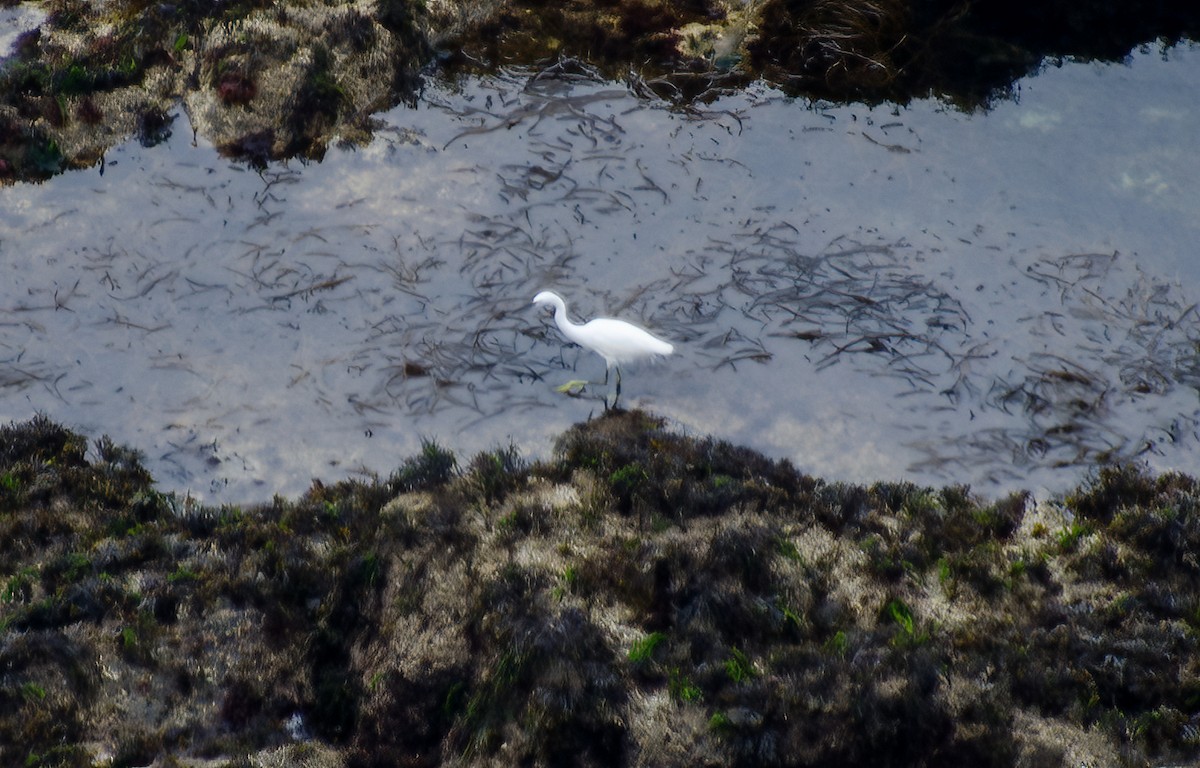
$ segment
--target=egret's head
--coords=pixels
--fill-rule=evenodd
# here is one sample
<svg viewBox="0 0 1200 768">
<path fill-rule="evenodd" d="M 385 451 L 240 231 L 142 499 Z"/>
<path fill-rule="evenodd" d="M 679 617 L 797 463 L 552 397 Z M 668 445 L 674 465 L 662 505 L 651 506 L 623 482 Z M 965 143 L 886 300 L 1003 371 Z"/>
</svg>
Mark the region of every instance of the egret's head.
<svg viewBox="0 0 1200 768">
<path fill-rule="evenodd" d="M 541 291 L 533 298 L 533 304 L 541 306 L 548 305 L 552 306 L 562 301 L 555 293 L 549 291 Z"/>
</svg>

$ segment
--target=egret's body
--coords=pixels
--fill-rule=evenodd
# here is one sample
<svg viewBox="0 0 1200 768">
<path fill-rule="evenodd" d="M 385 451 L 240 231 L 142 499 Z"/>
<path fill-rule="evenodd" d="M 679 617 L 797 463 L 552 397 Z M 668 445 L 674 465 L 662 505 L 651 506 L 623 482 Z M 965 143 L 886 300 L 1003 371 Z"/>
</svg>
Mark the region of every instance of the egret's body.
<svg viewBox="0 0 1200 768">
<path fill-rule="evenodd" d="M 615 409 L 621 390 L 621 377 L 620 366 L 647 358 L 670 355 L 674 350 L 673 345 L 626 321 L 610 318 L 596 318 L 582 324 L 573 323 L 568 317 L 565 301 L 558 295 L 550 291 L 542 291 L 534 297 L 533 304 L 553 306 L 555 321 L 559 329 L 567 339 L 598 354 L 605 360 L 606 366 L 605 384 L 607 384 L 609 370 L 616 369 L 616 387 L 613 405 Z"/>
</svg>

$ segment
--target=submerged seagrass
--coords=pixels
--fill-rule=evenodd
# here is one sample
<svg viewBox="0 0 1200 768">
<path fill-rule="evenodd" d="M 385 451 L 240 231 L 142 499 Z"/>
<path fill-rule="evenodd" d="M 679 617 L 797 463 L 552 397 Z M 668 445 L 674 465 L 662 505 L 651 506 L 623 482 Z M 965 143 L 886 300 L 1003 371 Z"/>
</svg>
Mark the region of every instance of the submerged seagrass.
<svg viewBox="0 0 1200 768">
<path fill-rule="evenodd" d="M 1111 467 L 1059 503 L 1034 506 L 1023 494 L 988 504 L 959 488 L 931 489 L 900 483 L 853 486 L 822 482 L 743 448 L 672 432 L 655 416 L 635 411 L 609 414 L 563 433 L 552 460 L 529 463 L 510 448 L 480 454 L 461 467 L 449 450 L 431 442 L 386 478 L 315 485 L 301 498 L 248 507 L 207 507 L 156 492 L 135 450 L 80 436 L 42 417 L 0 430 L 0 763 L 18 765 L 282 765 L 582 764 L 587 765 L 1141 765 L 1185 762 L 1200 744 L 1200 489 L 1192 478 Z"/>
</svg>

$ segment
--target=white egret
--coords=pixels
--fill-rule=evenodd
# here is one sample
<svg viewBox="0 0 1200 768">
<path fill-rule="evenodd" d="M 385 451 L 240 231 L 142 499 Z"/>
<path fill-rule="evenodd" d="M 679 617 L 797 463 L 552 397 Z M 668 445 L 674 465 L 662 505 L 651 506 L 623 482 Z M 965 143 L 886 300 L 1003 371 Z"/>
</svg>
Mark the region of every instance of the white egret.
<svg viewBox="0 0 1200 768">
<path fill-rule="evenodd" d="M 628 322 L 611 318 L 595 318 L 583 324 L 572 323 L 568 317 L 565 301 L 553 291 L 541 291 L 533 299 L 534 305 L 548 305 L 553 307 L 556 324 L 567 339 L 604 357 L 606 365 L 604 385 L 608 383 L 608 371 L 616 368 L 616 385 L 612 408 L 616 408 L 621 390 L 621 365 L 652 357 L 670 355 L 674 350 L 673 345 Z"/>
</svg>

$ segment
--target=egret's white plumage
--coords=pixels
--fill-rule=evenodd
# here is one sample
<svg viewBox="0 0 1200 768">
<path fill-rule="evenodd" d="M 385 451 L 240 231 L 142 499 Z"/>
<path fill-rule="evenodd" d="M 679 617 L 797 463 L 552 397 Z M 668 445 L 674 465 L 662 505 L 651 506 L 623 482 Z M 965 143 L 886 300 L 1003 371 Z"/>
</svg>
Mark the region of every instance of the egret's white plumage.
<svg viewBox="0 0 1200 768">
<path fill-rule="evenodd" d="M 620 366 L 646 358 L 670 355 L 674 350 L 673 345 L 628 322 L 611 318 L 596 318 L 582 324 L 572 323 L 568 316 L 565 301 L 553 291 L 542 291 L 534 297 L 533 304 L 553 306 L 556 324 L 564 336 L 569 340 L 600 355 L 606 362 L 605 384 L 609 370 L 616 369 L 616 395 L 613 402 L 614 409 L 619 398 L 621 382 Z"/>
</svg>

